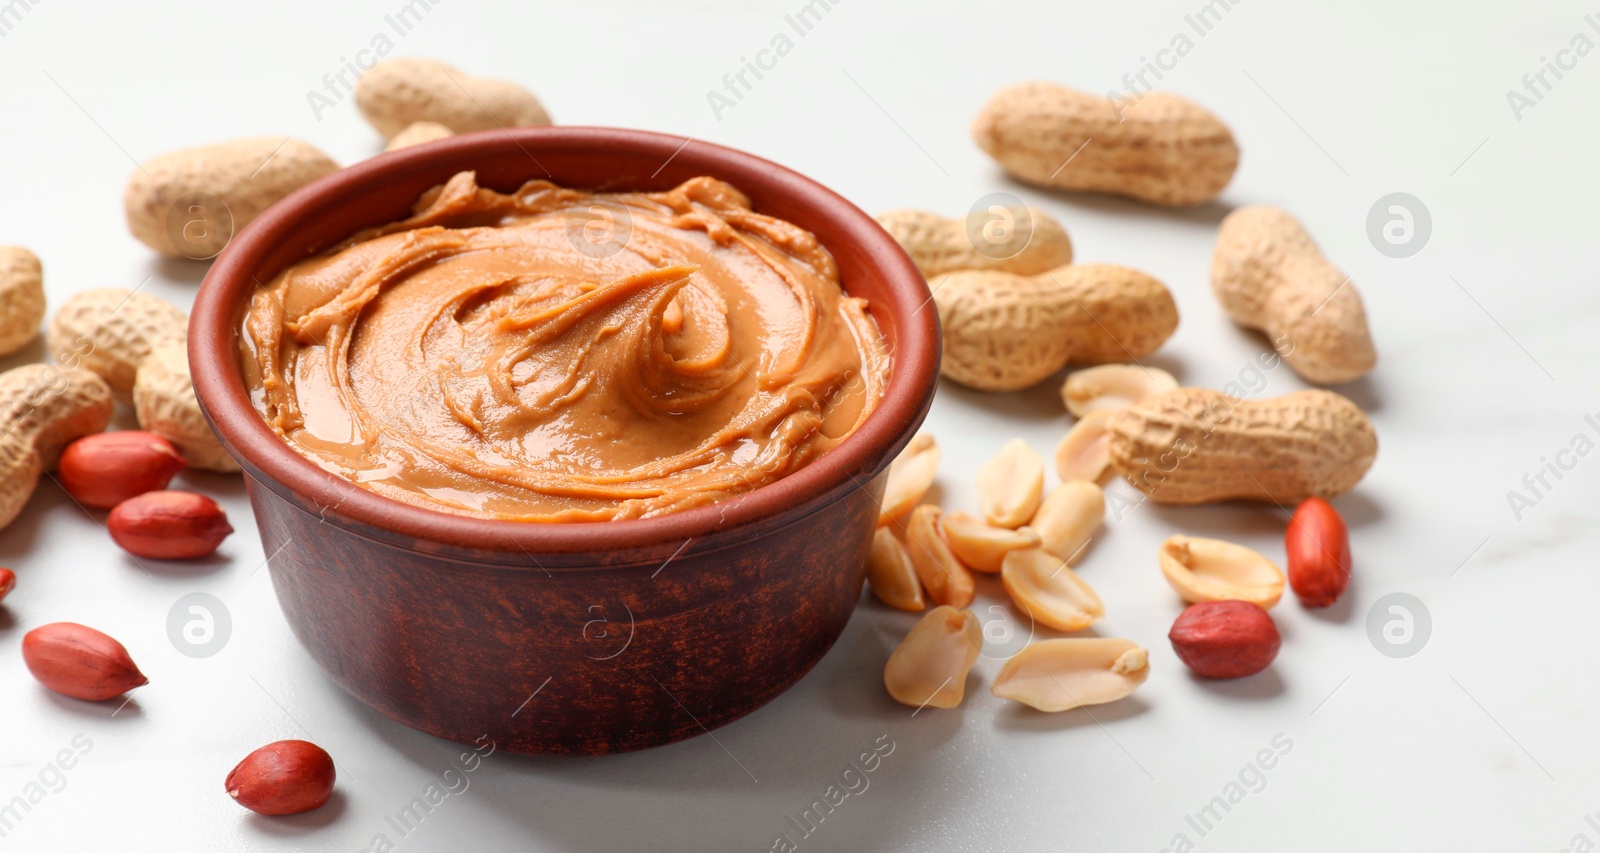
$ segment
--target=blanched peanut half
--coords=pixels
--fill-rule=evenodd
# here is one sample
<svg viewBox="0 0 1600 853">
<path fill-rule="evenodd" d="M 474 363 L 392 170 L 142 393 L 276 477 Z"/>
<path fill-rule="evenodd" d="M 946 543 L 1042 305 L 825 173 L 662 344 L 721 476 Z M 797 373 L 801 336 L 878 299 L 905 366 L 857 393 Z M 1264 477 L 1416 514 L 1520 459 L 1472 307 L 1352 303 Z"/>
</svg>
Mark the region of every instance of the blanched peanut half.
<svg viewBox="0 0 1600 853">
<path fill-rule="evenodd" d="M 926 608 L 926 601 L 907 548 L 892 533 L 888 526 L 876 529 L 870 548 L 867 563 L 867 578 L 874 595 L 886 605 L 911 612 L 923 612 Z"/>
<path fill-rule="evenodd" d="M 1002 582 L 1007 592 L 1018 606 L 1040 623 L 1060 631 L 1075 631 L 1088 628 L 1106 615 L 1104 605 L 1096 592 L 1059 558 L 1036 548 L 1011 552 L 1004 558 L 1001 574 Z"/>
<path fill-rule="evenodd" d="M 1097 410 L 1082 417 L 1069 431 L 1058 446 L 1055 455 L 1055 462 L 1058 475 L 1063 482 L 1080 481 L 1099 483 L 1105 475 L 1110 465 L 1110 440 L 1109 425 L 1115 413 L 1104 410 Z"/>
<path fill-rule="evenodd" d="M 1075 561 L 1102 522 L 1105 511 L 1105 501 L 1102 489 L 1093 482 L 1070 481 L 1060 484 L 1040 506 L 1030 523 L 1031 529 L 1039 535 L 1043 551 L 1064 561 Z"/>
<path fill-rule="evenodd" d="M 933 505 L 922 505 L 911 511 L 906 530 L 907 548 L 916 574 L 927 593 L 928 598 L 936 604 L 965 607 L 971 603 L 975 593 L 975 581 L 970 571 L 955 556 L 939 532 L 940 509 Z"/>
<path fill-rule="evenodd" d="M 1147 398 L 1178 388 L 1178 383 L 1171 374 L 1158 368 L 1127 364 L 1105 364 L 1070 373 L 1061 390 L 1062 399 L 1070 413 L 1081 418 L 1095 411 L 1115 412 L 1139 403 Z"/>
<path fill-rule="evenodd" d="M 1012 439 L 997 454 L 980 468 L 977 477 L 977 486 L 982 514 L 991 525 L 1013 529 L 1028 523 L 1038 507 L 1043 493 L 1044 475 L 1043 461 L 1023 439 Z"/>
<path fill-rule="evenodd" d="M 1041 539 L 1038 535 L 1026 527 L 1013 530 L 992 526 L 976 516 L 963 512 L 953 512 L 942 515 L 941 530 L 948 545 L 955 556 L 971 569 L 992 574 L 1000 571 L 1002 562 L 1009 553 L 1022 549 L 1039 547 Z"/>
<path fill-rule="evenodd" d="M 891 655 L 884 669 L 884 681 L 890 695 L 898 702 L 915 707 L 953 708 L 963 700 L 966 677 L 983 647 L 982 628 L 977 618 L 968 611 L 940 605 L 922 617 Z"/>
<path fill-rule="evenodd" d="M 1238 600 L 1252 602 L 1265 609 L 1272 607 L 1281 599 L 1286 577 L 1279 568 L 1260 554 L 1246 547 L 1219 540 L 1175 535 L 1164 541 L 1159 554 L 1160 566 L 1170 585 L 1187 602 Z"/>
<path fill-rule="evenodd" d="M 1005 663 L 991 686 L 991 694 L 1016 701 L 1042 711 L 1057 712 L 1087 705 L 1101 704 L 1125 698 L 1147 679 L 1148 671 L 1148 652 L 1130 640 L 1110 638 L 1068 638 L 1037 641 L 1027 646 Z"/>
<path fill-rule="evenodd" d="M 919 503 L 933 484 L 940 459 L 940 450 L 933 436 L 926 434 L 916 435 L 905 449 L 890 465 L 878 523 L 882 526 L 903 515 Z"/>
</svg>

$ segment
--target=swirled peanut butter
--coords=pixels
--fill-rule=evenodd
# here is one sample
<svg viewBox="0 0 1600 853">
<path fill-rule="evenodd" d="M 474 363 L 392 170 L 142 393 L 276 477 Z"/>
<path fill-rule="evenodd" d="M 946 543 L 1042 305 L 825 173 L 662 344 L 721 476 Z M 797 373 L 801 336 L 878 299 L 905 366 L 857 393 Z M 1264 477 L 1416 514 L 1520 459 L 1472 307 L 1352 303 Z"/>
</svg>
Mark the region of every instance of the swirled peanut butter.
<svg viewBox="0 0 1600 853">
<path fill-rule="evenodd" d="M 738 189 L 703 177 L 659 193 L 588 193 L 533 180 L 509 195 L 479 188 L 472 173 L 461 173 L 421 196 L 410 218 L 358 234 L 320 256 L 296 263 L 256 293 L 244 319 L 240 356 L 257 411 L 290 445 L 322 467 L 377 493 L 414 504 L 494 519 L 561 522 L 654 516 L 729 498 L 795 472 L 848 437 L 878 404 L 890 367 L 886 347 L 862 300 L 844 295 L 833 258 L 809 231 L 754 211 Z"/>
</svg>

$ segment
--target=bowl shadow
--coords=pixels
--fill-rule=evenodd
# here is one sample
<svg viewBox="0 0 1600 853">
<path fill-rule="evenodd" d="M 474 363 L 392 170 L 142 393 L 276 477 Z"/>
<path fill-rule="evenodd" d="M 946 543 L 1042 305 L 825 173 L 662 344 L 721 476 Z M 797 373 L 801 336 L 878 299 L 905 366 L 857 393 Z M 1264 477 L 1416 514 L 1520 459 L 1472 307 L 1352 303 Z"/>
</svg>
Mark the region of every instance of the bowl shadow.
<svg viewBox="0 0 1600 853">
<path fill-rule="evenodd" d="M 810 848 L 789 818 L 813 807 L 831 786 L 846 790 L 866 779 L 867 788 L 839 804 L 816 829 L 838 849 L 880 849 L 894 839 L 895 826 L 875 816 L 940 796 L 916 784 L 965 722 L 960 709 L 914 712 L 894 702 L 881 690 L 881 666 L 887 656 L 866 620 L 854 618 L 832 651 L 799 684 L 754 713 L 700 736 L 650 750 L 603 756 L 530 756 L 497 751 L 482 758 L 466 796 L 482 797 L 499 819 L 517 827 L 535 849 L 578 850 L 647 848 L 657 850 L 769 848 L 780 832 Z M 406 763 L 431 776 L 416 783 L 418 793 L 452 765 L 456 757 L 472 748 L 404 727 L 340 690 L 346 709 Z M 901 804 L 852 805 L 856 795 L 872 802 L 883 796 L 901 799 Z M 865 770 L 858 757 L 877 750 L 881 760 L 872 771 Z"/>
</svg>

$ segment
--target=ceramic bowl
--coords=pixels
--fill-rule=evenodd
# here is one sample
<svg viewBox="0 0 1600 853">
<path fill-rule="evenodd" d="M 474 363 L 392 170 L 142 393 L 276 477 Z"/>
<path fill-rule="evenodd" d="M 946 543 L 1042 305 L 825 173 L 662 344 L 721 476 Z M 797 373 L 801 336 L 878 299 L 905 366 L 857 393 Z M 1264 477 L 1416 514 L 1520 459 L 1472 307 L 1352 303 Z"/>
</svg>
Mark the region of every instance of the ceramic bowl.
<svg viewBox="0 0 1600 853">
<path fill-rule="evenodd" d="M 938 374 L 940 332 L 927 285 L 911 261 L 870 216 L 819 183 L 757 156 L 683 137 L 623 129 L 557 127 L 481 132 L 384 154 L 320 179 L 277 204 L 236 235 L 205 277 L 191 315 L 188 347 L 196 393 L 208 419 L 244 472 L 276 593 L 293 632 L 330 677 L 361 701 L 405 725 L 464 743 L 490 738 L 501 748 L 530 753 L 606 753 L 646 748 L 701 734 L 756 710 L 799 680 L 835 642 L 858 602 L 887 465 L 915 433 L 930 406 Z M 802 470 L 731 500 L 657 518 L 574 524 L 535 524 L 478 519 L 404 504 L 354 486 L 308 461 L 273 433 L 251 405 L 239 368 L 240 323 L 251 294 L 283 268 L 364 228 L 404 218 L 420 193 L 462 170 L 474 170 L 481 185 L 507 192 L 536 177 L 577 188 L 659 191 L 704 174 L 728 181 L 748 195 L 757 210 L 810 229 L 836 258 L 845 290 L 865 299 L 892 352 L 892 373 L 882 402 L 855 434 Z"/>
</svg>

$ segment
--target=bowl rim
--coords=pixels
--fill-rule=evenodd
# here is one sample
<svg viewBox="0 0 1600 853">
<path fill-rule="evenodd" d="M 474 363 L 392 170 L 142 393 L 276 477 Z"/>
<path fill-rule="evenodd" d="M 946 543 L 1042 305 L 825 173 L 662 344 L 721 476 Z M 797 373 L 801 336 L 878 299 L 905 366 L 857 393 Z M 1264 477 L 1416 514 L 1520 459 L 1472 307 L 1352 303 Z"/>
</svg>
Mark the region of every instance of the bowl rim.
<svg viewBox="0 0 1600 853">
<path fill-rule="evenodd" d="M 372 157 L 317 179 L 275 204 L 236 234 L 206 274 L 191 310 L 187 351 L 200 408 L 232 456 L 262 484 L 317 507 L 324 519 L 410 540 L 411 547 L 430 542 L 476 554 L 612 552 L 698 540 L 791 513 L 866 486 L 908 442 L 929 409 L 938 378 L 941 349 L 937 311 L 925 310 L 933 298 L 924 277 L 901 247 L 872 217 L 823 184 L 755 154 L 689 137 L 625 128 L 559 126 L 493 130 L 461 135 Z M 489 160 L 519 149 L 535 163 L 539 147 L 577 145 L 604 152 L 657 155 L 665 164 L 676 158 L 708 167 L 701 171 L 719 178 L 730 172 L 761 182 L 822 217 L 842 223 L 840 230 L 862 245 L 869 269 L 883 281 L 895 327 L 890 377 L 878 406 L 851 436 L 795 473 L 727 500 L 653 518 L 551 523 L 486 519 L 404 502 L 361 488 L 304 457 L 270 429 L 251 402 L 238 365 L 236 307 L 259 282 L 256 272 L 283 239 L 318 215 L 323 202 L 381 184 L 387 175 L 410 174 L 475 154 Z"/>
</svg>

